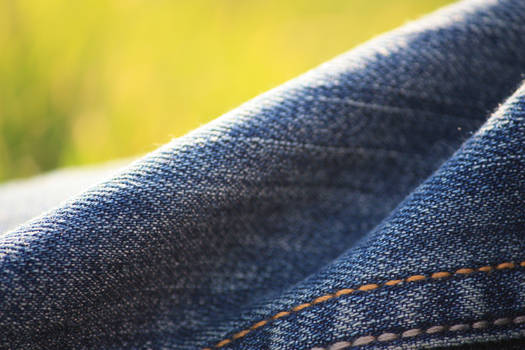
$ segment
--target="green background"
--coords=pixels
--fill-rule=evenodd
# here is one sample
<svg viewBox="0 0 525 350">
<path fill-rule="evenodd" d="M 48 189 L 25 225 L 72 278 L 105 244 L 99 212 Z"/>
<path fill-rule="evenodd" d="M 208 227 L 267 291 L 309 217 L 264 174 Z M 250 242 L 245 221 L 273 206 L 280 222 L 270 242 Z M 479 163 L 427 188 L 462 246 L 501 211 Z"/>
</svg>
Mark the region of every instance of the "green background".
<svg viewBox="0 0 525 350">
<path fill-rule="evenodd" d="M 92 163 L 146 152 L 212 119 L 256 95 L 289 79 L 378 34 L 451 2 L 447 0 L 288 0 L 96 0 L 82 1 L 60 0 L 0 0 L 0 180 L 28 176 L 62 166 Z"/>
</svg>

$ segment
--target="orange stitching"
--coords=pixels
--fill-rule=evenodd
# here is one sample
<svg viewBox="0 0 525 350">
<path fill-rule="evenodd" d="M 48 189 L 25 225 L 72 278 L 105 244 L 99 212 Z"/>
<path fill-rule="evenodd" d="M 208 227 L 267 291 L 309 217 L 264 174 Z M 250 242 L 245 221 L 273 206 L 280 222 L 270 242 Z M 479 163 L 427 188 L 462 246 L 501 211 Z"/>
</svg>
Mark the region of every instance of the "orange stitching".
<svg viewBox="0 0 525 350">
<path fill-rule="evenodd" d="M 316 304 L 324 302 L 334 297 L 334 295 L 329 294 L 317 298 L 312 301 L 312 304 Z"/>
<path fill-rule="evenodd" d="M 234 340 L 238 339 L 239 338 L 243 337 L 251 331 L 249 330 L 244 330 L 240 332 L 235 334 L 232 338 Z"/>
<path fill-rule="evenodd" d="M 449 277 L 452 275 L 448 272 L 436 272 L 431 275 L 431 278 L 436 279 Z"/>
<path fill-rule="evenodd" d="M 404 281 L 402 280 L 392 280 L 385 282 L 385 285 L 390 286 L 392 286 L 400 283 Z"/>
<path fill-rule="evenodd" d="M 511 269 L 515 267 L 515 264 L 511 262 L 504 262 L 506 263 L 502 263 L 496 266 L 497 269 Z"/>
<path fill-rule="evenodd" d="M 406 279 L 407 282 L 412 282 L 424 280 L 426 279 L 426 276 L 420 275 L 413 275 L 415 276 L 411 276 Z"/>
<path fill-rule="evenodd" d="M 228 339 L 224 339 L 226 340 L 223 340 L 218 343 L 217 343 L 216 347 L 219 348 L 224 346 L 230 343 L 233 340 Z"/>
<path fill-rule="evenodd" d="M 311 303 L 304 303 L 306 304 L 302 304 L 297 306 L 292 309 L 294 311 L 299 311 L 303 309 L 311 306 Z"/>
<path fill-rule="evenodd" d="M 254 330 L 263 326 L 270 321 L 264 320 L 261 321 L 255 324 L 250 327 L 251 330 Z"/>
<path fill-rule="evenodd" d="M 291 313 L 290 312 L 284 311 L 278 313 L 272 317 L 273 320 L 287 316 Z"/>
<path fill-rule="evenodd" d="M 354 289 L 347 288 L 339 290 L 332 294 L 327 294 L 319 297 L 308 303 L 301 304 L 293 308 L 289 311 L 281 311 L 268 319 L 257 322 L 250 327 L 235 334 L 230 338 L 225 339 L 219 342 L 211 348 L 204 348 L 201 350 L 210 350 L 223 347 L 236 340 L 245 336 L 252 331 L 261 327 L 272 321 L 286 316 L 317 304 L 345 295 L 352 294 L 359 291 L 364 292 L 368 292 L 384 286 L 394 286 L 403 282 L 410 283 L 430 279 L 441 279 L 455 275 L 464 275 L 471 274 L 475 272 L 481 272 L 488 273 L 495 269 L 500 270 L 509 269 L 513 269 L 518 266 L 525 267 L 525 261 L 521 261 L 518 265 L 512 262 L 504 262 L 499 264 L 494 267 L 490 266 L 485 266 L 477 268 L 462 268 L 452 272 L 441 271 L 433 273 L 429 276 L 421 275 L 413 275 L 403 279 L 391 280 L 385 282 L 381 284 L 366 284 Z"/>
<path fill-rule="evenodd" d="M 366 284 L 368 285 L 364 285 L 358 288 L 359 290 L 364 291 L 370 291 L 375 289 L 379 287 L 379 285 L 375 284 Z"/>
<path fill-rule="evenodd" d="M 336 297 L 340 297 L 339 296 L 353 293 L 356 290 L 352 289 L 343 289 L 338 291 L 334 294 Z"/>
</svg>

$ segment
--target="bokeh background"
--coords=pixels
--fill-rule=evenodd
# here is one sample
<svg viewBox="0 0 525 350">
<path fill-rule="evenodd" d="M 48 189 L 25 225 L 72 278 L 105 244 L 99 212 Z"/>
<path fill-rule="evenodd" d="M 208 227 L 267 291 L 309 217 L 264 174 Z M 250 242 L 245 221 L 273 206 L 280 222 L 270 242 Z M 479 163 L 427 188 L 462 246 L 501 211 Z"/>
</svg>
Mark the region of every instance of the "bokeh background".
<svg viewBox="0 0 525 350">
<path fill-rule="evenodd" d="M 129 0 L 95 0 L 83 1 L 61 0 L 0 0 L 0 182 L 13 178 L 29 176 L 58 167 L 92 163 L 144 153 L 214 118 L 254 96 L 287 80 L 346 50 L 378 34 L 451 2 L 451 0 Z"/>
</svg>

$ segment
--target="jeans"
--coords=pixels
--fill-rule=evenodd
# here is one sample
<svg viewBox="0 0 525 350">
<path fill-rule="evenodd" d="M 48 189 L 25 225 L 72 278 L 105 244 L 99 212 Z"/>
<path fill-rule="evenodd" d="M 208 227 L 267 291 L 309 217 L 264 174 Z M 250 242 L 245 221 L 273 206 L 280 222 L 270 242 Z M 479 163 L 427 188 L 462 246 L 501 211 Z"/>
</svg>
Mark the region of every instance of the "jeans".
<svg viewBox="0 0 525 350">
<path fill-rule="evenodd" d="M 525 71 L 525 2 L 521 0 L 463 1 L 373 40 L 245 104 L 185 136 L 178 138 L 39 216 L 0 235 L 0 348 L 13 349 L 246 349 L 298 350 L 470 348 L 524 349 L 525 345 L 525 86 L 520 87 Z M 33 197 L 61 195 L 35 185 Z M 7 213 L 17 200 L 16 192 L 10 201 L 1 201 L 1 210 Z M 0 186 L 0 198 L 8 190 Z"/>
</svg>

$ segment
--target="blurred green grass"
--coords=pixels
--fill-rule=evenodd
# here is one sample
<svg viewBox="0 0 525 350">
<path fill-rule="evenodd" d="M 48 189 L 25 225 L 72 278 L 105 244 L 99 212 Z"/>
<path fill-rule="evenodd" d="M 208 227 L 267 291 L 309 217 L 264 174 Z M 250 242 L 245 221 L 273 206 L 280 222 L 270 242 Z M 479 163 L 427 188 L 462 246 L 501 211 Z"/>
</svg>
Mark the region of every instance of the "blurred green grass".
<svg viewBox="0 0 525 350">
<path fill-rule="evenodd" d="M 67 0 L 0 0 L 0 161 L 0 180 L 28 176 L 62 166 L 92 163 L 145 152 L 212 119 L 254 96 L 295 76 L 377 34 L 397 26 L 452 1 L 450 0 L 302 0 L 194 0 L 190 1 L 146 0 L 92 0 L 84 2 Z"/>
</svg>

